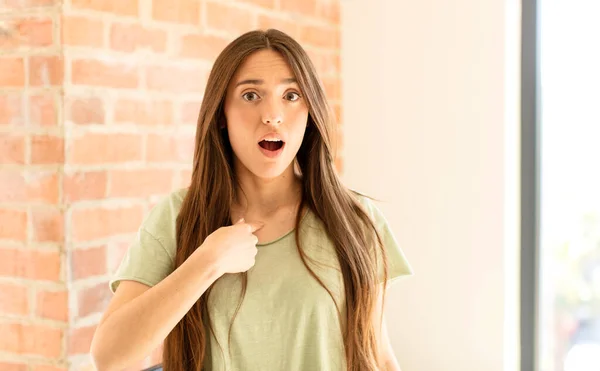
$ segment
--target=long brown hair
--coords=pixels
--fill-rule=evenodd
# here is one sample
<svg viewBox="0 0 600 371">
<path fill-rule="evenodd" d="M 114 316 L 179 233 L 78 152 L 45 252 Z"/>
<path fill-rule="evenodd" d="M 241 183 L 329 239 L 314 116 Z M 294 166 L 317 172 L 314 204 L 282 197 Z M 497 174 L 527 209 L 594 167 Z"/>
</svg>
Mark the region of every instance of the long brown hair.
<svg viewBox="0 0 600 371">
<path fill-rule="evenodd" d="M 179 267 L 202 243 L 207 236 L 222 226 L 231 225 L 230 210 L 236 191 L 236 180 L 233 168 L 233 153 L 226 134 L 219 126 L 225 119 L 223 108 L 227 87 L 238 67 L 251 53 L 264 49 L 270 49 L 279 52 L 289 64 L 305 97 L 309 110 L 308 126 L 296 159 L 302 181 L 302 202 L 297 214 L 295 234 L 299 252 L 310 273 L 327 290 L 334 301 L 332 293 L 307 264 L 307 256 L 303 253 L 298 229 L 303 209 L 308 208 L 322 221 L 326 231 L 334 245 L 339 261 L 345 289 L 345 318 L 340 318 L 343 328 L 343 338 L 348 369 L 354 371 L 377 370 L 382 367 L 376 327 L 382 325 L 373 321 L 379 285 L 381 281 L 379 259 L 383 258 L 383 283 L 387 280 L 386 254 L 374 224 L 357 199 L 355 193 L 344 186 L 337 175 L 334 163 L 335 154 L 332 141 L 334 124 L 332 111 L 327 102 L 322 84 L 308 55 L 295 40 L 279 30 L 270 29 L 266 31 L 251 31 L 239 37 L 228 45 L 216 59 L 208 80 L 198 119 L 192 179 L 177 219 L 177 249 L 174 268 Z M 202 371 L 209 339 L 207 331 L 212 331 L 207 304 L 212 285 L 169 334 L 164 343 L 163 366 L 166 371 Z M 242 292 L 241 305 L 247 286 L 247 273 L 242 273 Z"/>
</svg>

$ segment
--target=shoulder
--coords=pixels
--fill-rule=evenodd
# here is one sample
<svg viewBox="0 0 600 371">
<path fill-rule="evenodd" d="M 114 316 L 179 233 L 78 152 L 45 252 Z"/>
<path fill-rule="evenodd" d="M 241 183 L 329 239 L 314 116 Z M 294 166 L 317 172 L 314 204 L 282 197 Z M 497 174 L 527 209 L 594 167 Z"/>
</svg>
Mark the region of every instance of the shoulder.
<svg viewBox="0 0 600 371">
<path fill-rule="evenodd" d="M 375 223 L 379 222 L 384 220 L 385 218 L 383 214 L 377 205 L 375 200 L 368 196 L 355 190 L 350 190 L 351 193 L 355 198 L 363 209 L 367 214 L 368 216 L 372 218 Z"/>
<path fill-rule="evenodd" d="M 187 188 L 185 189 L 181 189 L 174 191 L 167 195 L 162 197 L 150 210 L 146 216 L 142 226 L 149 232 L 151 232 L 161 228 L 166 223 L 170 221 L 174 221 L 177 217 L 179 213 L 184 199 L 187 192 Z"/>
<path fill-rule="evenodd" d="M 156 240 L 168 251 L 170 255 L 174 255 L 176 248 L 176 221 L 180 211 L 184 199 L 187 193 L 187 188 L 174 191 L 167 195 L 162 197 L 151 209 L 145 217 L 140 229 L 140 234 L 145 234 Z"/>
</svg>

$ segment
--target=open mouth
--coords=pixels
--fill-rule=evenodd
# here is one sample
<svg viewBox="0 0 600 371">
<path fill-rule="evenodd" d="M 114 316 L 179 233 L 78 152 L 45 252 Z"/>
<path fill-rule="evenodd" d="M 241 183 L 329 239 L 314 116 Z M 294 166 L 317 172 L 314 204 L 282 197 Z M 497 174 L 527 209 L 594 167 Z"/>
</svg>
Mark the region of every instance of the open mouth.
<svg viewBox="0 0 600 371">
<path fill-rule="evenodd" d="M 269 140 L 262 140 L 259 144 L 260 147 L 266 150 L 275 152 L 282 148 L 284 144 L 284 142 L 280 140 L 273 140 L 275 141 Z"/>
</svg>

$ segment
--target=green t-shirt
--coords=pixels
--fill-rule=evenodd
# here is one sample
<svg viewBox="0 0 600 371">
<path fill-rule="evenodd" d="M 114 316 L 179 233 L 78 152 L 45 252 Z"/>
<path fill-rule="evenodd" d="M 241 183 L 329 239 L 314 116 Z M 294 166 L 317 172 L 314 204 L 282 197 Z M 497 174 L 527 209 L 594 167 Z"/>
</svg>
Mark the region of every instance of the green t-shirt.
<svg viewBox="0 0 600 371">
<path fill-rule="evenodd" d="M 215 282 L 208 305 L 215 333 L 223 353 L 211 333 L 206 370 L 251 371 L 274 370 L 299 371 L 334 371 L 346 369 L 341 325 L 335 304 L 326 290 L 312 277 L 302 261 L 295 242 L 294 233 L 290 232 L 275 241 L 259 244 L 255 264 L 248 272 L 248 286 L 242 305 L 233 323 L 230 341 L 228 345 L 228 331 L 241 294 L 241 278 L 237 275 L 226 274 Z M 153 287 L 173 271 L 176 248 L 176 219 L 187 189 L 172 193 L 157 204 L 143 222 L 136 240 L 129 249 L 110 283 L 113 293 L 121 280 L 134 280 Z M 300 241 L 303 251 L 311 258 L 306 261 L 332 292 L 345 319 L 343 282 L 333 244 L 325 232 L 322 223 L 312 212 L 307 212 L 300 223 Z M 380 210 L 367 198 L 359 197 L 359 201 L 366 207 L 382 236 L 389 261 L 389 280 L 412 274 L 412 270 Z"/>
</svg>

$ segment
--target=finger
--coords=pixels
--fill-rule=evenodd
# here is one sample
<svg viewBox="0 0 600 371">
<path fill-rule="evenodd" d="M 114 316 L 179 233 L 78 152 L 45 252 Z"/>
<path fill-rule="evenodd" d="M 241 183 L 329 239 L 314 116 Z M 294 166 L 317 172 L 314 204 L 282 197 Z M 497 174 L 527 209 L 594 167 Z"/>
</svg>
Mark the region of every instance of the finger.
<svg viewBox="0 0 600 371">
<path fill-rule="evenodd" d="M 265 224 L 260 222 L 250 222 L 252 223 L 247 223 L 250 227 L 250 233 L 253 233 L 259 230 L 264 227 Z"/>
</svg>

